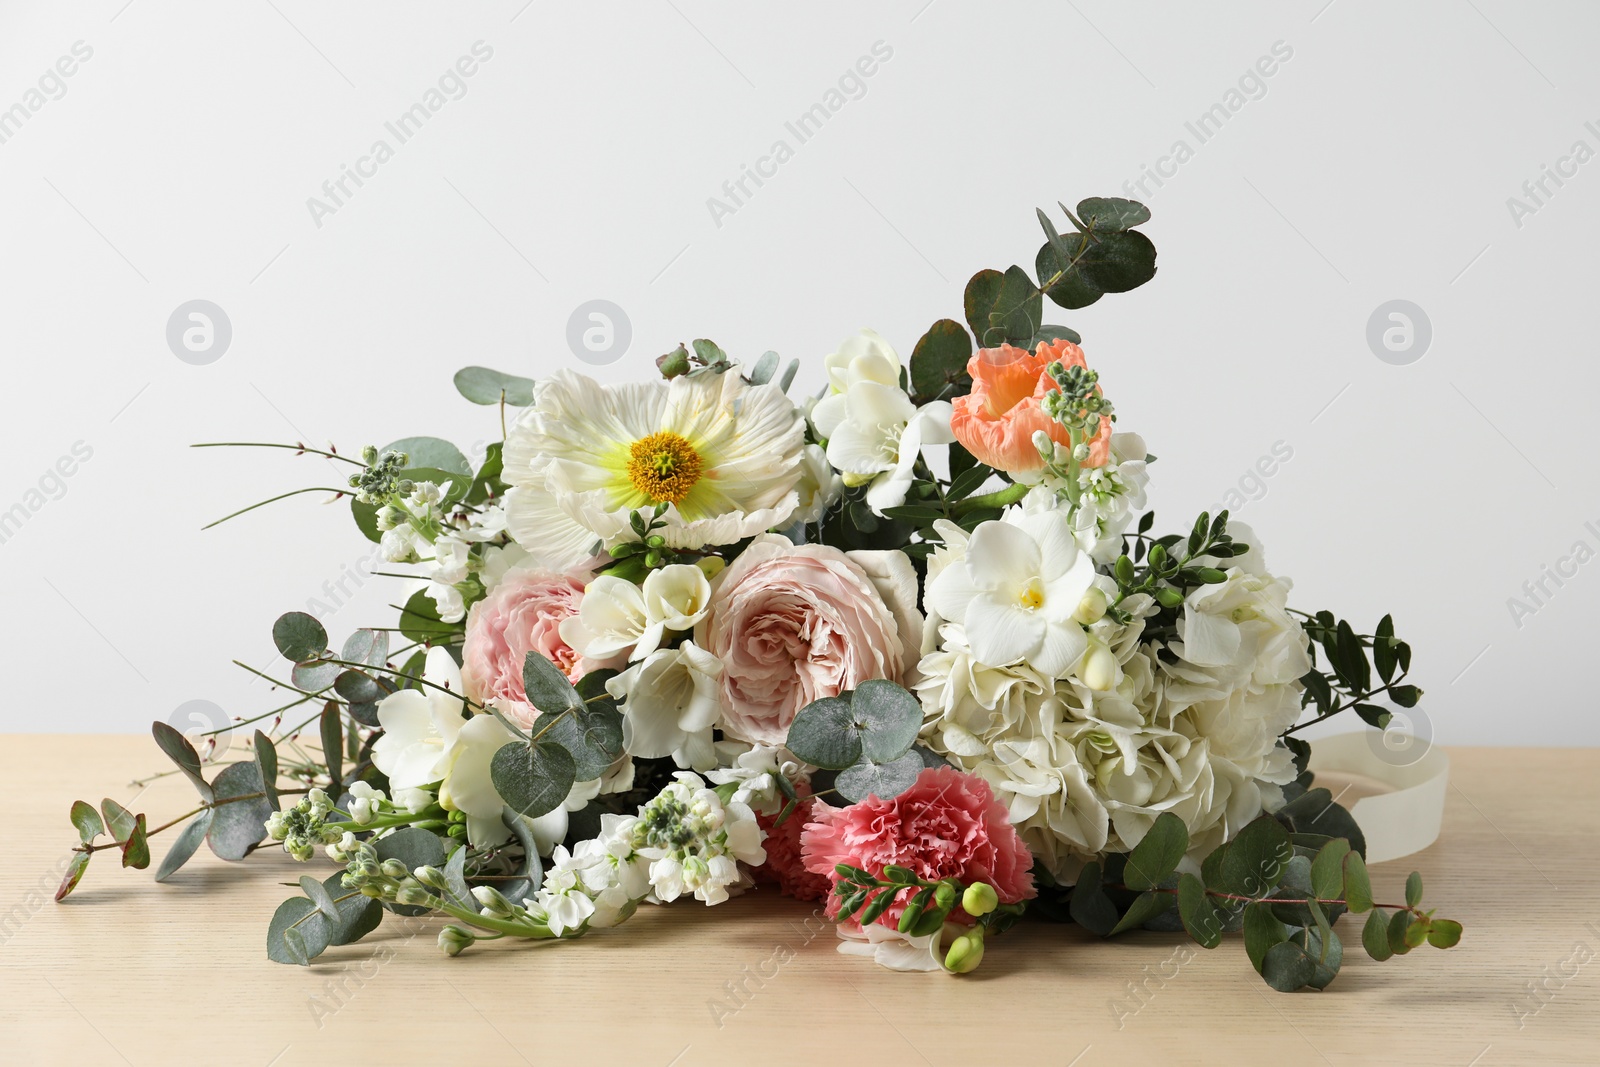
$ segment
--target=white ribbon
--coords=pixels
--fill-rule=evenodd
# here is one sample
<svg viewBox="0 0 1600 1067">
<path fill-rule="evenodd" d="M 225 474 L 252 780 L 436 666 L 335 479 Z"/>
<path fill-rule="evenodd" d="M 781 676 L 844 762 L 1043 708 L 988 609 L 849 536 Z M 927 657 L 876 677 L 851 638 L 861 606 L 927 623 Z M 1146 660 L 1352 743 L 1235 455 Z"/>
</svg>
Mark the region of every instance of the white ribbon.
<svg viewBox="0 0 1600 1067">
<path fill-rule="evenodd" d="M 1367 841 L 1366 861 L 1371 864 L 1402 858 L 1427 848 L 1439 837 L 1448 782 L 1449 761 L 1442 748 L 1399 731 L 1387 732 L 1381 737 L 1366 731 L 1322 737 L 1311 742 L 1310 770 L 1319 775 L 1325 772 L 1363 776 L 1387 786 L 1389 791 L 1363 797 L 1348 808 Z"/>
</svg>

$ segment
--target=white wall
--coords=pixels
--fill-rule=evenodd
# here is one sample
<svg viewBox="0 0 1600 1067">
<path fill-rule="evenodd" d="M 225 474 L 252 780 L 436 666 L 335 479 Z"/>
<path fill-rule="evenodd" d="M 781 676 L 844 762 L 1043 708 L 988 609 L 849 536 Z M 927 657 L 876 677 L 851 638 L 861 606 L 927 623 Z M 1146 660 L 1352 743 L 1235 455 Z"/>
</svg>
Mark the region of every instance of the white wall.
<svg viewBox="0 0 1600 1067">
<path fill-rule="evenodd" d="M 493 412 L 458 400 L 449 376 L 470 362 L 536 376 L 575 361 L 565 339 L 569 314 L 590 298 L 613 300 L 631 318 L 633 345 L 601 377 L 637 376 L 676 342 L 709 335 L 740 356 L 771 349 L 808 359 L 801 384 L 816 386 L 820 356 L 858 326 L 873 325 L 907 352 L 933 319 L 959 314 L 961 285 L 978 268 L 1033 262 L 1036 206 L 1116 194 L 1183 139 L 1195 153 L 1149 196 L 1161 273 L 1148 287 L 1054 319 L 1079 328 L 1123 419 L 1161 456 L 1152 490 L 1164 523 L 1180 529 L 1277 448 L 1292 451 L 1241 510 L 1310 608 L 1325 606 L 1369 626 L 1390 609 L 1413 644 L 1435 738 L 1446 743 L 1600 744 L 1590 670 L 1600 563 L 1589 563 L 1517 621 L 1507 603 L 1579 543 L 1600 550 L 1600 495 L 1592 468 L 1593 319 L 1600 162 L 1589 163 L 1517 221 L 1506 201 L 1579 142 L 1600 151 L 1600 73 L 1591 56 L 1600 14 L 1579 2 L 1056 3 L 715 4 L 699 0 L 584 5 L 518 0 L 478 4 L 9 0 L 0 6 L 0 109 L 18 102 L 80 40 L 93 54 L 0 147 L 0 307 L 5 372 L 0 506 L 42 504 L 0 545 L 7 694 L 0 729 L 133 731 L 197 698 L 239 714 L 270 707 L 271 694 L 228 660 L 274 667 L 268 627 L 370 553 L 342 507 L 304 496 L 201 534 L 201 524 L 266 495 L 335 477 L 319 459 L 184 447 L 215 439 L 335 441 L 345 451 L 415 433 L 447 436 L 466 448 L 499 435 Z M 232 321 L 231 347 L 208 366 L 179 361 L 164 336 L 173 309 L 195 298 L 216 302 Z M 1409 366 L 1380 362 L 1365 339 L 1370 314 L 1391 299 L 1414 301 L 1432 321 L 1432 346 Z M 481 40 L 493 53 L 407 144 L 384 129 Z M 878 42 L 893 54 L 807 144 L 785 129 Z M 1207 143 L 1186 128 L 1276 45 L 1293 53 Z M 314 221 L 306 202 L 382 137 L 396 151 L 336 212 Z M 795 153 L 734 213 L 715 220 L 706 202 L 782 138 Z M 395 582 L 348 582 L 329 630 L 386 622 Z M 87 458 L 50 498 L 29 492 L 76 445 Z"/>
</svg>

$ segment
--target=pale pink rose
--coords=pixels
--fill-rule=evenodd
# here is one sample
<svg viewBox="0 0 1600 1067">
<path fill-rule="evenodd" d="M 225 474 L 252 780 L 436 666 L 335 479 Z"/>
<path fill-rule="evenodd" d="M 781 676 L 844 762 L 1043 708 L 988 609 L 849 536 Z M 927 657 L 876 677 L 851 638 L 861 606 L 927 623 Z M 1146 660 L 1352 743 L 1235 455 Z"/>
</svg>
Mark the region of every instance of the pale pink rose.
<svg viewBox="0 0 1600 1067">
<path fill-rule="evenodd" d="M 529 726 L 539 713 L 527 701 L 522 679 L 524 657 L 533 650 L 553 662 L 574 682 L 596 669 L 621 665 L 618 659 L 595 661 L 578 655 L 560 636 L 561 621 L 578 613 L 585 582 L 580 574 L 537 569 L 513 569 L 483 599 L 473 606 L 467 617 L 461 678 L 467 696 L 478 703 L 492 704 L 512 720 Z"/>
<path fill-rule="evenodd" d="M 696 628 L 694 642 L 722 660 L 720 689 L 725 733 L 753 743 L 782 744 L 797 711 L 814 700 L 837 695 L 873 678 L 909 683 L 920 645 L 921 616 L 916 607 L 917 580 L 909 559 L 899 551 L 845 553 L 828 545 L 793 545 L 786 537 L 769 534 L 756 538 L 714 582 L 707 616 Z"/>
<path fill-rule="evenodd" d="M 800 839 L 806 869 L 837 884 L 840 878 L 835 869 L 837 864 L 853 865 L 881 878 L 886 865 L 902 865 L 929 882 L 951 877 L 966 885 L 981 881 L 993 886 L 1001 903 L 1016 903 L 1037 895 L 1031 872 L 1032 855 L 1009 820 L 1008 811 L 982 778 L 945 767 L 923 770 L 910 788 L 889 801 L 870 795 L 860 803 L 837 809 L 813 799 L 809 818 Z M 878 922 L 894 928 L 913 892 L 905 891 Z M 958 904 L 948 919 L 968 926 L 975 921 Z M 829 892 L 826 912 L 831 917 L 836 916 L 841 897 Z M 859 929 L 852 918 L 846 927 Z"/>
</svg>

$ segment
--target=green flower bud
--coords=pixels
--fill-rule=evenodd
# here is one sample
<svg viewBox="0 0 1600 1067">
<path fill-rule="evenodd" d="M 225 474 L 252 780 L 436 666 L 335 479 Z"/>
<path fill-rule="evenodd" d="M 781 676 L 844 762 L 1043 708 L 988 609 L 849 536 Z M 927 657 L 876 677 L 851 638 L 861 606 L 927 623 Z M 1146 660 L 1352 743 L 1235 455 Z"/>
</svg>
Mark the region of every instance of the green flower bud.
<svg viewBox="0 0 1600 1067">
<path fill-rule="evenodd" d="M 379 869 L 384 876 L 396 880 L 408 877 L 410 873 L 403 862 L 394 858 L 383 861 Z"/>
<path fill-rule="evenodd" d="M 972 932 L 956 938 L 948 951 L 945 961 L 945 968 L 952 973 L 961 974 L 969 973 L 977 968 L 981 962 L 984 954 L 984 943 L 980 928 L 974 928 Z"/>
<path fill-rule="evenodd" d="M 395 897 L 397 903 L 410 906 L 430 906 L 434 900 L 433 895 L 426 889 L 420 885 L 405 885 L 398 890 Z"/>
<path fill-rule="evenodd" d="M 939 883 L 935 890 L 934 899 L 939 910 L 947 912 L 954 906 L 956 898 L 956 886 L 946 881 Z"/>
<path fill-rule="evenodd" d="M 504 918 L 509 917 L 514 914 L 514 905 L 496 889 L 491 886 L 476 886 L 471 890 L 474 897 L 487 913 L 495 917 Z"/>
<path fill-rule="evenodd" d="M 983 916 L 994 910 L 999 904 L 998 895 L 992 886 L 984 882 L 977 882 L 967 887 L 962 897 L 962 909 L 975 918 Z"/>
<path fill-rule="evenodd" d="M 419 883 L 430 888 L 443 890 L 448 886 L 444 873 L 435 867 L 429 866 L 417 867 L 413 875 Z"/>
</svg>

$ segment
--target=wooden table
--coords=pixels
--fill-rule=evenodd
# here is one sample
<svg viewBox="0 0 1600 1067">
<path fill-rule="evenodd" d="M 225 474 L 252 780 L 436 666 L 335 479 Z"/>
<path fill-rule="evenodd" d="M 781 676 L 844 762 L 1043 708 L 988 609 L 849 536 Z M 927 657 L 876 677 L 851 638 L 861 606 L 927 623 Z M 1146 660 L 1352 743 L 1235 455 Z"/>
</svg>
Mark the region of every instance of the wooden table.
<svg viewBox="0 0 1600 1067">
<path fill-rule="evenodd" d="M 645 909 L 626 926 L 573 943 L 478 946 L 451 960 L 435 948 L 435 920 L 408 932 L 393 916 L 364 942 L 330 951 L 309 969 L 272 964 L 264 954 L 266 920 L 306 868 L 273 849 L 232 865 L 203 853 L 166 886 L 99 855 L 75 895 L 59 906 L 49 901 L 75 837 L 66 816 L 70 800 L 112 797 L 159 822 L 193 806 L 188 784 L 169 776 L 141 791 L 128 780 L 165 767 L 151 740 L 138 737 L 9 736 L 0 741 L 0 772 L 10 803 L 0 949 L 0 1064 L 449 1064 L 596 1063 L 648 1067 L 697 1064 L 1177 1064 L 1593 1064 L 1600 1061 L 1600 866 L 1595 849 L 1600 820 L 1600 752 L 1546 749 L 1455 749 L 1444 837 L 1426 853 L 1372 870 L 1379 899 L 1396 899 L 1412 866 L 1423 871 L 1430 901 L 1467 926 L 1462 945 L 1448 953 L 1426 948 L 1379 966 L 1364 955 L 1352 925 L 1344 971 L 1326 993 L 1276 994 L 1261 984 L 1235 940 L 1210 953 L 1174 936 L 1139 934 L 1106 944 L 1071 926 L 1030 924 L 993 942 L 980 972 L 965 978 L 894 973 L 835 953 L 833 932 L 813 919 L 813 906 L 760 892 L 710 910 L 694 902 Z"/>
</svg>

